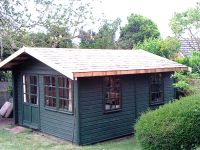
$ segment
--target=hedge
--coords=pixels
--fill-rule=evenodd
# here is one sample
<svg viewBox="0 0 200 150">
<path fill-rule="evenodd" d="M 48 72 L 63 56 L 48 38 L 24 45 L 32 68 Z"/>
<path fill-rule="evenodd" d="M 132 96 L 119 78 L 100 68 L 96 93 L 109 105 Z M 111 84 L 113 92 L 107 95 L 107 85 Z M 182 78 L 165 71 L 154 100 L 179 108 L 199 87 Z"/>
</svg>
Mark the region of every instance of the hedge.
<svg viewBox="0 0 200 150">
<path fill-rule="evenodd" d="M 156 110 L 151 110 L 141 115 L 135 126 L 136 135 L 135 133 L 136 138 L 144 150 L 165 150 L 169 149 L 172 150 L 183 149 L 187 149 L 187 150 L 196 148 L 200 143 L 200 94 L 198 95 L 188 96 L 165 105 Z"/>
</svg>

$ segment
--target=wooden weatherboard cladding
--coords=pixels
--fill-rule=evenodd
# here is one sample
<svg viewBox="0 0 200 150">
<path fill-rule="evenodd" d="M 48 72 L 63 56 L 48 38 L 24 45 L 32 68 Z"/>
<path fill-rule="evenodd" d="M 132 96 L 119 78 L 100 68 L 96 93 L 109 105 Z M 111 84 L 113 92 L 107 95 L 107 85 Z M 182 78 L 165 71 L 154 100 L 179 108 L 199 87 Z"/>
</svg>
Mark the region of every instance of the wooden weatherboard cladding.
<svg viewBox="0 0 200 150">
<path fill-rule="evenodd" d="M 126 70 L 122 70 L 106 71 L 100 71 L 84 72 L 79 72 L 73 73 L 74 77 L 86 77 L 99 76 L 103 76 L 118 75 L 135 74 L 140 74 L 151 73 L 168 72 L 181 71 L 188 70 L 188 67 L 177 67 L 175 68 L 165 68 L 149 69 L 142 69 Z"/>
<path fill-rule="evenodd" d="M 121 111 L 118 111 L 110 113 L 105 113 L 104 107 L 105 106 L 101 104 L 105 97 L 104 86 L 105 86 L 103 81 L 105 77 L 92 77 L 78 78 L 79 88 L 79 109 L 80 115 L 79 113 L 80 123 L 80 144 L 85 145 L 102 141 L 131 134 L 133 133 L 133 127 L 136 121 L 140 114 L 150 108 L 154 109 L 154 108 L 159 106 L 157 105 L 152 106 L 149 104 L 150 98 L 150 82 L 149 82 L 151 74 L 142 74 L 140 75 L 131 75 L 117 76 L 120 78 L 121 92 Z M 164 94 L 163 99 L 165 104 L 166 103 L 174 98 L 174 90 L 172 86 L 173 82 L 172 77 L 170 79 L 171 73 L 162 73 L 164 90 Z"/>
<path fill-rule="evenodd" d="M 13 70 L 14 77 L 13 82 L 14 80 L 14 105 L 15 109 L 14 111 L 15 123 L 20 124 L 18 125 L 23 125 L 24 120 L 23 107 L 23 76 L 24 74 L 28 74 L 32 75 L 33 74 L 38 76 L 38 101 L 39 99 L 38 105 L 39 119 L 37 129 L 42 132 L 64 139 L 73 143 L 79 144 L 79 131 L 78 133 L 79 128 L 78 126 L 79 122 L 73 113 L 73 112 L 64 111 L 60 111 L 46 108 L 45 105 L 44 92 L 45 94 L 44 87 L 44 76 L 48 75 L 57 76 L 59 77 L 63 75 L 44 64 L 35 59 L 28 59 L 27 62 L 16 67 L 14 71 Z M 75 90 L 73 86 L 72 87 L 72 97 L 77 103 L 78 95 L 78 94 L 73 95 L 75 94 L 73 92 L 78 93 L 77 88 Z M 73 107 L 78 107 L 76 102 Z M 73 85 L 75 81 L 72 81 L 72 85 Z M 25 124 L 28 126 L 31 124 Z"/>
</svg>

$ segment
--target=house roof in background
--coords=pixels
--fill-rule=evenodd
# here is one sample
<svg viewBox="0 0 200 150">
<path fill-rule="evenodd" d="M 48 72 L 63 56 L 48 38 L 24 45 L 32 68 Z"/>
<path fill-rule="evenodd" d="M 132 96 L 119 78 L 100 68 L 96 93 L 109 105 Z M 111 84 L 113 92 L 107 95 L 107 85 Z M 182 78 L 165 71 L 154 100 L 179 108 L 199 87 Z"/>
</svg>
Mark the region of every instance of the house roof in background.
<svg viewBox="0 0 200 150">
<path fill-rule="evenodd" d="M 193 52 L 197 51 L 198 50 L 198 46 L 194 39 L 186 38 L 185 39 L 181 39 L 180 41 L 181 43 L 180 52 L 185 56 L 191 54 Z"/>
<path fill-rule="evenodd" d="M 45 64 L 64 75 L 72 79 L 75 77 L 100 76 L 110 75 L 131 74 L 149 73 L 162 72 L 170 72 L 180 70 L 187 70 L 188 67 L 167 59 L 142 50 L 113 50 L 91 49 L 75 49 L 53 48 L 36 48 L 24 47 L 10 56 L 0 63 L 0 69 L 11 69 L 20 63 L 22 63 L 28 59 L 28 56 L 31 56 Z"/>
</svg>

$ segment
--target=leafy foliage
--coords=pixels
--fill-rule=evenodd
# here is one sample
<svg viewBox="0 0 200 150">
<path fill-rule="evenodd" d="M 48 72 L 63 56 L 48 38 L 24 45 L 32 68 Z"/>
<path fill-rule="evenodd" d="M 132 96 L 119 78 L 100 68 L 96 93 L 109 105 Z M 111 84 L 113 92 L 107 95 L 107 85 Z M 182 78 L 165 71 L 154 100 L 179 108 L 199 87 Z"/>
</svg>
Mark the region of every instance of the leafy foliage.
<svg viewBox="0 0 200 150">
<path fill-rule="evenodd" d="M 160 33 L 158 29 L 156 24 L 151 20 L 147 18 L 140 15 L 132 14 L 132 15 L 128 17 L 128 24 L 121 28 L 120 35 L 118 42 L 119 42 L 119 46 L 124 49 L 132 49 L 134 45 L 139 44 L 137 43 L 142 43 L 146 40 L 145 39 L 153 38 L 151 39 L 158 38 L 160 35 Z"/>
<path fill-rule="evenodd" d="M 200 17 L 200 3 L 197 3 L 195 8 L 191 8 L 185 11 L 180 13 L 176 13 L 170 21 L 170 26 L 175 35 L 179 38 L 181 38 L 185 39 L 185 37 L 190 37 L 190 40 L 192 41 L 186 40 L 188 41 L 190 46 L 195 50 L 199 51 L 200 49 L 200 39 L 199 35 L 200 31 L 200 21 L 199 23 Z M 194 47 L 193 45 L 195 44 L 196 46 Z"/>
<path fill-rule="evenodd" d="M 176 61 L 180 63 L 188 66 L 192 68 L 192 72 L 196 73 L 200 73 L 200 52 L 193 52 L 193 53 L 182 58 L 176 58 Z"/>
<path fill-rule="evenodd" d="M 176 55 L 179 50 L 180 46 L 180 42 L 175 38 L 169 37 L 163 40 L 164 39 L 154 39 L 150 38 L 143 41 L 145 42 L 141 43 L 140 43 L 135 46 L 136 48 L 145 50 L 160 56 L 165 57 L 170 59 L 174 59 Z"/>
<path fill-rule="evenodd" d="M 182 58 L 183 57 L 179 58 L 180 57 L 176 58 L 176 60 L 177 62 L 185 65 L 192 68 L 191 72 L 176 72 L 173 77 L 175 78 L 177 82 L 173 85 L 178 89 L 178 96 L 179 94 L 184 96 L 187 95 L 199 92 L 200 90 L 200 53 L 198 52 L 193 52 L 193 53 Z"/>
<path fill-rule="evenodd" d="M 177 149 L 185 149 L 189 150 L 197 147 L 200 143 L 200 103 L 199 98 L 200 100 L 200 95 L 194 95 L 192 96 L 186 97 L 171 103 L 165 105 L 156 110 L 147 112 L 143 114 L 137 122 L 135 126 L 136 133 L 136 137 L 139 142 L 144 149 L 151 150 L 172 149 L 176 150 Z"/>
<path fill-rule="evenodd" d="M 53 0 L 31 0 L 33 1 L 25 0 L 14 0 L 12 1 L 8 0 L 4 0 L 0 2 L 0 16 L 1 14 L 0 23 L 0 39 L 1 57 L 6 57 L 17 50 L 24 45 L 27 46 L 53 47 L 72 47 L 72 39 L 79 37 L 79 30 L 83 28 L 87 24 L 93 23 L 95 20 L 92 14 L 92 0 L 87 1 L 81 0 L 69 0 L 64 3 L 60 0 L 55 1 Z"/>
<path fill-rule="evenodd" d="M 116 31 L 118 30 L 121 20 L 119 19 L 117 19 L 113 21 L 104 20 L 103 23 L 99 29 L 100 30 L 96 33 L 90 30 L 88 32 L 82 31 L 80 35 L 81 40 L 80 47 L 81 48 L 85 48 L 102 49 L 112 49 L 116 48 L 116 44 L 115 40 L 116 36 Z"/>
<path fill-rule="evenodd" d="M 196 73 L 184 72 L 174 72 L 176 73 L 172 76 L 176 79 L 176 83 L 174 83 L 174 88 L 175 86 L 178 90 L 178 96 L 182 95 L 183 96 L 194 94 L 199 92 L 200 90 L 200 75 Z"/>
</svg>

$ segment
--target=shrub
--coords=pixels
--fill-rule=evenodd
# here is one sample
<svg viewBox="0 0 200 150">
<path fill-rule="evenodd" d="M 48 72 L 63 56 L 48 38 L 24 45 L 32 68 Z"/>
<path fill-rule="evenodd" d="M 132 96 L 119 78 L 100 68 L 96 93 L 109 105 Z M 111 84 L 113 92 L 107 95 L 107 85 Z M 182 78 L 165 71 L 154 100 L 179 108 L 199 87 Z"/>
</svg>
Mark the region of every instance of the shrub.
<svg viewBox="0 0 200 150">
<path fill-rule="evenodd" d="M 200 75 L 198 73 L 184 72 L 175 72 L 175 73 L 172 77 L 176 79 L 176 81 L 173 85 L 176 89 L 177 87 L 178 92 L 177 94 L 179 98 L 180 95 L 181 96 L 185 96 L 197 93 L 200 91 Z"/>
<path fill-rule="evenodd" d="M 194 96 L 189 96 L 165 105 L 156 110 L 151 110 L 141 115 L 140 119 L 137 122 L 135 126 L 136 133 L 136 137 L 141 146 L 145 149 L 150 150 L 164 150 L 171 149 L 169 150 L 187 149 L 187 150 L 195 148 L 196 146 L 200 144 L 200 95 L 192 95 Z"/>
<path fill-rule="evenodd" d="M 192 72 L 195 73 L 200 73 L 200 52 L 193 52 L 193 53 L 182 58 L 176 58 L 176 61 L 179 63 L 183 64 L 192 68 Z"/>
</svg>

